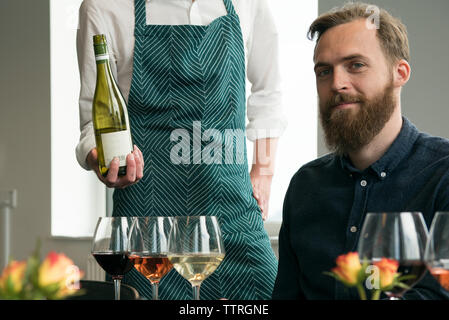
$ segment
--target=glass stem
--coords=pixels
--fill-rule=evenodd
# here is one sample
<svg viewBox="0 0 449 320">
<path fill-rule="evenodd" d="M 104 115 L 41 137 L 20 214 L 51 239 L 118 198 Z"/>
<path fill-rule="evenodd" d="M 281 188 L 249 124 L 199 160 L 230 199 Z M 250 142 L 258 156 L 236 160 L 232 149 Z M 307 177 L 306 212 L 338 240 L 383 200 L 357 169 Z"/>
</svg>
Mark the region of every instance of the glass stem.
<svg viewBox="0 0 449 320">
<path fill-rule="evenodd" d="M 158 294 L 159 282 L 155 282 L 153 283 L 152 284 L 152 299 L 155 300 L 159 300 Z"/>
<path fill-rule="evenodd" d="M 194 285 L 192 286 L 193 290 L 193 300 L 200 300 L 200 285 Z"/>
<path fill-rule="evenodd" d="M 115 296 L 115 300 L 120 300 L 120 292 L 121 282 L 121 278 L 115 278 L 113 279 L 114 281 L 114 288 Z"/>
</svg>

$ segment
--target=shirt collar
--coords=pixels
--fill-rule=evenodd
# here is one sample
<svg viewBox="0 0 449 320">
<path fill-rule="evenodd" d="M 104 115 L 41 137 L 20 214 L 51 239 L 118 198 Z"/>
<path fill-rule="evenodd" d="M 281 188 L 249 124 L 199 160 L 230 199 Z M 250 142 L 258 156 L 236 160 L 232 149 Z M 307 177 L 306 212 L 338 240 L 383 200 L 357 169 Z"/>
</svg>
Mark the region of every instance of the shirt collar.
<svg viewBox="0 0 449 320">
<path fill-rule="evenodd" d="M 400 133 L 386 152 L 379 160 L 374 163 L 366 170 L 370 169 L 378 178 L 383 179 L 393 171 L 396 167 L 409 153 L 418 137 L 419 133 L 418 129 L 405 117 L 402 117 L 403 121 L 402 127 Z M 341 156 L 340 159 L 342 168 L 352 173 L 355 172 L 361 173 L 358 169 L 353 166 L 350 160 L 347 156 Z"/>
</svg>

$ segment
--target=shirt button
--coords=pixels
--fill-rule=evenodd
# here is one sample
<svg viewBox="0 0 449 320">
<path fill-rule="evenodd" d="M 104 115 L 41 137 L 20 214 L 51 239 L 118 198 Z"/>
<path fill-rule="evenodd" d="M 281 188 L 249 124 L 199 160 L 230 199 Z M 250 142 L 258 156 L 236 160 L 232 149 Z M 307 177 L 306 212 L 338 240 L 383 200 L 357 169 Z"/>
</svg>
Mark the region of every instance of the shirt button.
<svg viewBox="0 0 449 320">
<path fill-rule="evenodd" d="M 362 187 L 366 187 L 367 185 L 367 181 L 366 180 L 362 180 L 360 183 L 360 184 Z"/>
<path fill-rule="evenodd" d="M 385 173 L 387 172 L 381 172 L 380 176 L 383 178 L 385 178 L 387 174 Z"/>
<path fill-rule="evenodd" d="M 357 232 L 357 227 L 353 226 L 350 228 L 351 233 L 352 232 L 353 233 Z"/>
</svg>

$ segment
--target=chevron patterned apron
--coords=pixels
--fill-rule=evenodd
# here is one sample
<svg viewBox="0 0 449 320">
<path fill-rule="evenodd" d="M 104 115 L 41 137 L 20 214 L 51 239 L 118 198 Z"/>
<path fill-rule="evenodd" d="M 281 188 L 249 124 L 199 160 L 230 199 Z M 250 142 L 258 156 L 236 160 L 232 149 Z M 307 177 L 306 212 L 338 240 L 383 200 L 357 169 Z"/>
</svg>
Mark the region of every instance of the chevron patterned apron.
<svg viewBox="0 0 449 320">
<path fill-rule="evenodd" d="M 114 216 L 166 216 L 217 215 L 223 234 L 226 256 L 219 268 L 201 284 L 201 299 L 270 299 L 277 270 L 277 261 L 264 228 L 259 207 L 253 196 L 247 161 L 245 138 L 241 139 L 243 147 L 238 148 L 239 133 L 245 133 L 246 102 L 245 91 L 245 55 L 240 22 L 231 0 L 223 0 L 228 14 L 218 18 L 208 26 L 186 25 L 146 25 L 145 0 L 135 0 L 135 40 L 133 76 L 128 104 L 129 117 L 134 143 L 142 150 L 145 160 L 144 177 L 140 182 L 127 188 L 114 190 Z M 192 289 L 189 283 L 173 269 L 160 282 L 159 293 L 160 299 L 192 299 Z M 122 281 L 135 287 L 143 297 L 151 298 L 151 287 L 149 281 L 133 269 Z M 173 157 L 181 156 L 184 161 L 173 161 Z M 175 148 L 182 143 L 183 147 L 181 151 Z"/>
</svg>

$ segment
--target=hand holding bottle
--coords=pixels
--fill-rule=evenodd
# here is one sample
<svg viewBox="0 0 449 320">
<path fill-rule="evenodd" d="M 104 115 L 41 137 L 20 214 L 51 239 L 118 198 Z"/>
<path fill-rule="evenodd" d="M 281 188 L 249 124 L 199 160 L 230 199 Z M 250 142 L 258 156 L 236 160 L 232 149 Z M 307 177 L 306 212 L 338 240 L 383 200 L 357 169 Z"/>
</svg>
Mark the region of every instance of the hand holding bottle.
<svg viewBox="0 0 449 320">
<path fill-rule="evenodd" d="M 102 181 L 107 187 L 112 188 L 125 188 L 129 186 L 138 182 L 143 176 L 144 161 L 143 154 L 137 146 L 134 146 L 133 152 L 127 155 L 126 162 L 127 169 L 126 171 L 126 175 L 120 176 L 118 174 L 120 165 L 117 157 L 111 163 L 107 174 L 105 177 L 100 173 L 98 161 L 98 155 L 96 147 L 90 151 L 87 157 L 87 162 L 90 168 L 95 171 L 96 174 L 100 181 Z"/>
</svg>

